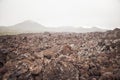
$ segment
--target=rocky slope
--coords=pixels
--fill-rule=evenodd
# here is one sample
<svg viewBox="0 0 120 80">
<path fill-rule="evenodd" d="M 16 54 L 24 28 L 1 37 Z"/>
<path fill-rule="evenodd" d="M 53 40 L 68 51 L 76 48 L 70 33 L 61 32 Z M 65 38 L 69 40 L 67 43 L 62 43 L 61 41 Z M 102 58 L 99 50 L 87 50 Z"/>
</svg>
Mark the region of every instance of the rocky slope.
<svg viewBox="0 0 120 80">
<path fill-rule="evenodd" d="M 120 80 L 120 34 L 120 29 L 115 29 L 115 30 L 104 32 L 84 33 L 51 33 L 47 32 L 43 33 L 29 34 L 11 35 L 7 36 L 0 36 L 0 80 Z"/>
</svg>

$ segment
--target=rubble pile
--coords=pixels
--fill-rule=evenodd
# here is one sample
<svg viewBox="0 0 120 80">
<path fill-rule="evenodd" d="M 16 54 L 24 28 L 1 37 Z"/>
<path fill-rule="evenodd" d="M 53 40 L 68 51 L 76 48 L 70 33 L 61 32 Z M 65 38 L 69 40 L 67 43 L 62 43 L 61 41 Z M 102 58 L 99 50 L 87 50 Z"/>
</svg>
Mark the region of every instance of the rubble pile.
<svg viewBox="0 0 120 80">
<path fill-rule="evenodd" d="M 26 34 L 0 36 L 0 80 L 120 80 L 120 29 L 115 29 L 115 30 L 104 32 L 84 33 L 52 33 L 46 32 L 42 33 Z"/>
</svg>

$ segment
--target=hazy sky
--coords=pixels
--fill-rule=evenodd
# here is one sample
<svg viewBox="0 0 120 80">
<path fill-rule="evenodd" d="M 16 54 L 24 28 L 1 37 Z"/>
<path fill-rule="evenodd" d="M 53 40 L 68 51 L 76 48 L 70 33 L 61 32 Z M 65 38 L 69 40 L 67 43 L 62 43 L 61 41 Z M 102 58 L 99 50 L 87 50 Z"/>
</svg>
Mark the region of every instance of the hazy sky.
<svg viewBox="0 0 120 80">
<path fill-rule="evenodd" d="M 63 26 L 73 26 L 77 27 L 82 26 L 88 27 L 95 26 L 99 26 L 103 28 L 110 28 L 119 27 L 120 29 L 120 0 L 0 0 L 0 25 L 4 25 L 8 26 L 9 25 L 13 25 L 17 23 L 21 22 L 25 20 L 32 20 L 38 22 L 43 25 L 52 27 Z"/>
</svg>

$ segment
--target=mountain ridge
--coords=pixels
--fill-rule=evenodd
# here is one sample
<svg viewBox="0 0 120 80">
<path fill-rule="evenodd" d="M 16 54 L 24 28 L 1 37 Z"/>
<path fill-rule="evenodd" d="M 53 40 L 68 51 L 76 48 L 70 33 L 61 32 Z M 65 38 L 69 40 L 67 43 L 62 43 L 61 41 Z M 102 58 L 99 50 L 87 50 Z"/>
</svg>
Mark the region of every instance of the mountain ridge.
<svg viewBox="0 0 120 80">
<path fill-rule="evenodd" d="M 7 27 L 1 26 L 0 29 L 0 33 L 3 32 L 9 32 L 24 33 L 32 33 L 47 32 L 75 32 L 79 33 L 94 32 L 103 32 L 107 30 L 96 27 L 88 28 L 80 27 L 76 27 L 76 28 L 72 26 L 63 26 L 55 28 L 56 27 L 52 28 L 49 28 L 45 26 L 31 20 L 26 20 L 26 21 L 16 24 L 12 26 L 5 26 Z"/>
</svg>

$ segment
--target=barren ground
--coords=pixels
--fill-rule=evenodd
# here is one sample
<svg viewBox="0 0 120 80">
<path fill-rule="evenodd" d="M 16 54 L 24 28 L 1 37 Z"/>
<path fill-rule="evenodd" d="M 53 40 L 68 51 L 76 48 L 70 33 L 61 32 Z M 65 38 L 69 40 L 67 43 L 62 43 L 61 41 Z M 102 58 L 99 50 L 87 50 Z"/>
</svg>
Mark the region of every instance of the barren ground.
<svg viewBox="0 0 120 80">
<path fill-rule="evenodd" d="M 43 33 L 25 34 L 0 36 L 0 80 L 120 80 L 120 29 L 116 29 L 112 31 L 103 32 L 85 33 L 51 33 L 47 32 Z"/>
</svg>

